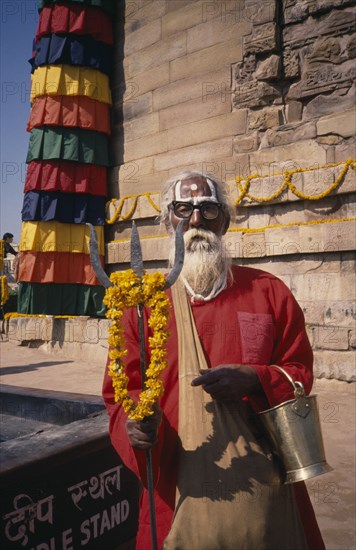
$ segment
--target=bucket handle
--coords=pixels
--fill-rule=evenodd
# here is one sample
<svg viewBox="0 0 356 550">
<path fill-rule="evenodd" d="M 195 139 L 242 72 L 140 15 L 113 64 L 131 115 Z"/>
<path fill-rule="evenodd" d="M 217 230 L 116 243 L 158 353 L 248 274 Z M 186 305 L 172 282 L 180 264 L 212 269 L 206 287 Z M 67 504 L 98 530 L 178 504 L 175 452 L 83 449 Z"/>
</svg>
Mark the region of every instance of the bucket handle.
<svg viewBox="0 0 356 550">
<path fill-rule="evenodd" d="M 283 368 L 277 365 L 270 365 L 273 367 L 277 369 L 284 374 L 285 378 L 286 377 L 293 387 L 294 391 L 294 395 L 296 399 L 301 398 L 305 396 L 305 392 L 303 384 L 299 381 L 294 381 L 290 374 L 286 372 Z"/>
</svg>

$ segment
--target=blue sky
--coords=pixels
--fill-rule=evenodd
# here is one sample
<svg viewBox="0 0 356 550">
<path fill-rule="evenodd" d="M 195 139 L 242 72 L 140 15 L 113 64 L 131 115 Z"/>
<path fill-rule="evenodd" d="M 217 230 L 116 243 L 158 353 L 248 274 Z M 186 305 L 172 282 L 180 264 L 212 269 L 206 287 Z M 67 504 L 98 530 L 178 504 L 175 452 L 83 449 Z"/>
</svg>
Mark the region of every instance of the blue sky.
<svg viewBox="0 0 356 550">
<path fill-rule="evenodd" d="M 1 182 L 0 191 L 0 239 L 4 232 L 10 232 L 14 234 L 14 242 L 18 243 L 21 230 L 21 214 L 26 166 L 25 162 L 30 134 L 26 132 L 26 126 L 30 111 L 29 95 L 30 89 L 30 65 L 28 61 L 32 53 L 32 44 L 36 31 L 38 21 L 37 0 L 0 0 L 1 13 L 0 46 L 0 63 L 1 91 L 0 117 L 1 122 L 0 143 Z"/>
</svg>

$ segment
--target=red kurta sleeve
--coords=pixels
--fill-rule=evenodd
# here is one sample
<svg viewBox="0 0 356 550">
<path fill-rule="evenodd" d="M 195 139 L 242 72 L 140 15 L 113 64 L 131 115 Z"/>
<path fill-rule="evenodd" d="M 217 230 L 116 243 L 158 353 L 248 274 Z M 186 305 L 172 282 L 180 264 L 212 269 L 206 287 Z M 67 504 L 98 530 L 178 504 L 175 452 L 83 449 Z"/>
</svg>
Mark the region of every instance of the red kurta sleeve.
<svg viewBox="0 0 356 550">
<path fill-rule="evenodd" d="M 306 394 L 310 393 L 313 382 L 313 355 L 306 331 L 303 312 L 290 291 L 281 280 L 276 280 L 270 291 L 271 298 L 274 308 L 274 318 L 276 334 L 270 364 L 256 366 L 256 370 L 269 404 L 272 407 L 294 397 L 294 391 L 289 381 L 278 369 L 272 368 L 275 364 L 286 370 L 294 380 L 298 380 L 303 384 Z"/>
</svg>

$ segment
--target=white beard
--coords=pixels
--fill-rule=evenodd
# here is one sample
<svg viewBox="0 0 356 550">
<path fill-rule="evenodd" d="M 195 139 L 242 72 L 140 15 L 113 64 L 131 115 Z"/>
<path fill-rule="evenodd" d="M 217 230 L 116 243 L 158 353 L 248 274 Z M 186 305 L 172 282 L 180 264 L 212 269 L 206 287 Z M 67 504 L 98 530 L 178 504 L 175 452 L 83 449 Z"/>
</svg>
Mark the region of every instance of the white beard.
<svg viewBox="0 0 356 550">
<path fill-rule="evenodd" d="M 182 279 L 195 294 L 204 297 L 208 297 L 213 290 L 215 285 L 224 287 L 231 263 L 230 259 L 225 255 L 222 241 L 220 237 L 216 236 L 213 232 L 199 229 L 190 229 L 184 233 L 185 251 L 184 265 L 181 274 Z M 174 262 L 174 234 L 171 241 L 169 261 L 169 265 L 172 266 Z"/>
</svg>

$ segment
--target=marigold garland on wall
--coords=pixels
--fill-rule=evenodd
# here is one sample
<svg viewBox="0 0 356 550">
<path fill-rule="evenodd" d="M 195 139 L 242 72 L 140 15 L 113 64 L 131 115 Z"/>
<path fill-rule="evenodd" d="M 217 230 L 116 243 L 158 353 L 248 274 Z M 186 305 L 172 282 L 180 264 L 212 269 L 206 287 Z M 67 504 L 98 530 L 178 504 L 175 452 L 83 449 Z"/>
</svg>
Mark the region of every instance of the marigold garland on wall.
<svg viewBox="0 0 356 550">
<path fill-rule="evenodd" d="M 167 357 L 166 344 L 169 334 L 167 330 L 169 315 L 170 302 L 164 290 L 166 283 L 164 275 L 160 273 L 144 274 L 141 279 L 133 270 L 128 270 L 114 273 L 109 277 L 114 286 L 107 288 L 104 302 L 108 309 L 106 315 L 112 322 L 109 332 L 108 342 L 110 346 L 109 356 L 110 358 L 109 373 L 111 377 L 115 395 L 115 401 L 121 404 L 130 419 L 141 420 L 145 417 L 153 414 L 153 407 L 159 397 L 163 395 L 164 387 L 160 375 L 167 366 Z M 148 339 L 150 350 L 150 362 L 146 371 L 145 389 L 141 392 L 137 404 L 130 395 L 127 390 L 129 379 L 125 371 L 124 358 L 127 354 L 124 335 L 124 329 L 121 322 L 125 308 L 136 307 L 140 305 L 144 305 L 150 308 L 149 326 L 154 334 Z"/>
<path fill-rule="evenodd" d="M 268 175 L 252 174 L 246 178 L 240 177 L 236 178 L 239 196 L 235 202 L 235 206 L 240 205 L 245 197 L 254 202 L 261 203 L 268 203 L 277 199 L 288 189 L 296 196 L 301 199 L 315 201 L 323 199 L 329 195 L 339 187 L 350 167 L 355 171 L 355 159 L 351 159 L 339 163 L 307 168 L 298 168 L 290 171 L 286 170 L 282 174 L 283 179 L 280 187 L 276 191 L 276 192 L 267 197 L 259 197 L 255 196 L 250 193 L 250 187 L 252 180 L 257 179 L 259 180 L 270 177 Z M 294 175 L 318 170 L 322 168 L 333 168 L 344 165 L 334 182 L 330 184 L 328 188 L 324 192 L 313 195 L 310 195 L 298 190 L 292 181 Z"/>
<path fill-rule="evenodd" d="M 36 314 L 25 314 L 14 312 L 9 312 L 4 315 L 5 320 L 9 319 L 24 318 L 31 318 L 52 319 L 75 319 L 80 318 L 83 316 L 65 315 L 58 315 Z"/>
<path fill-rule="evenodd" d="M 234 182 L 237 188 L 238 196 L 235 201 L 235 206 L 241 206 L 245 198 L 257 203 L 269 203 L 279 198 L 283 193 L 289 189 L 292 193 L 300 199 L 305 200 L 318 201 L 332 194 L 343 182 L 348 170 L 356 170 L 356 159 L 352 158 L 341 162 L 304 168 L 297 168 L 293 170 L 286 170 L 280 173 L 274 174 L 274 177 L 280 179 L 280 186 L 275 192 L 268 196 L 256 196 L 251 193 L 251 185 L 254 180 L 260 181 L 271 176 L 257 173 L 244 177 L 235 177 Z M 310 195 L 298 190 L 292 179 L 300 173 L 315 172 L 321 169 L 328 169 L 340 167 L 340 172 L 330 184 L 324 192 Z M 113 215 L 105 223 L 112 224 L 130 219 L 135 214 L 138 204 L 139 198 L 146 198 L 154 210 L 160 213 L 160 206 L 153 201 L 153 195 L 160 196 L 158 191 L 127 195 L 120 199 Z M 114 198 L 109 201 L 106 207 L 108 211 L 110 205 L 115 205 L 119 200 Z M 122 214 L 125 206 L 128 201 L 132 201 L 131 205 L 126 213 Z"/>
</svg>

